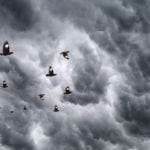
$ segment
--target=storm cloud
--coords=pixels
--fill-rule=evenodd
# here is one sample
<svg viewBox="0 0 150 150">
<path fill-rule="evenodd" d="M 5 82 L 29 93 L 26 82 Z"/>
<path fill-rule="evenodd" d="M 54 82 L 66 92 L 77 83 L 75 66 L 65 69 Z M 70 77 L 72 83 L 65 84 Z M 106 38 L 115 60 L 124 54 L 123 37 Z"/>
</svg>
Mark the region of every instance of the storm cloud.
<svg viewBox="0 0 150 150">
<path fill-rule="evenodd" d="M 0 0 L 0 39 L 1 49 L 4 41 L 8 40 L 10 44 L 10 49 L 14 54 L 6 57 L 0 56 L 0 83 L 6 80 L 8 84 L 8 89 L 0 89 L 0 126 L 0 149 L 5 150 L 105 150 L 148 150 L 150 145 L 149 139 L 150 135 L 149 124 L 150 126 L 150 100 L 149 96 L 150 82 L 150 68 L 149 61 L 150 57 L 149 44 L 150 38 L 149 34 L 150 28 L 150 19 L 149 15 L 150 7 L 150 2 L 147 0 L 113 0 L 86 0 L 63 0 L 59 1 L 53 0 L 20 0 Z M 51 78 L 46 77 L 49 65 L 53 67 L 54 71 L 57 75 Z M 69 60 L 64 59 L 60 52 L 65 50 L 70 51 L 69 56 Z M 68 85 L 73 92 L 69 95 L 64 95 L 64 90 Z M 45 93 L 45 100 L 41 101 L 37 94 Z M 53 111 L 54 105 L 58 105 L 60 111 L 56 113 Z M 28 110 L 23 110 L 25 105 Z M 14 113 L 10 113 L 13 109 Z"/>
</svg>

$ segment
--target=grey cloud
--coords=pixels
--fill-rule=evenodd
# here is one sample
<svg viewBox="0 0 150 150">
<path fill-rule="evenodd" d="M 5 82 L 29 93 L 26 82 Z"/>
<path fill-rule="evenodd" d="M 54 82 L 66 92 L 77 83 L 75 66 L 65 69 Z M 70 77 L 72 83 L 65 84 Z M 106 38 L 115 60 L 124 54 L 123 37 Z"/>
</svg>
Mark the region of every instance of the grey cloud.
<svg viewBox="0 0 150 150">
<path fill-rule="evenodd" d="M 118 110 L 118 116 L 121 116 L 118 119 L 122 122 L 123 122 L 126 129 L 128 133 L 134 135 L 132 136 L 149 137 L 149 104 L 149 100 L 148 95 L 146 96 L 134 97 L 124 93 L 120 97 L 120 105 L 117 106 Z"/>
<path fill-rule="evenodd" d="M 24 135 L 20 135 L 16 134 L 15 133 L 10 131 L 10 133 L 8 129 L 3 128 L 3 136 L 5 137 L 2 137 L 2 144 L 6 145 L 10 147 L 15 150 L 16 148 L 16 150 L 31 149 L 33 150 L 35 148 L 32 146 L 32 142 L 30 145 L 29 141 L 25 141 Z"/>
<path fill-rule="evenodd" d="M 0 2 L 1 8 L 1 12 L 0 19 L 3 25 L 10 25 L 13 29 L 20 30 L 26 30 L 31 28 L 34 24 L 37 18 L 35 13 L 29 1 L 18 1 L 20 0 L 9 1 L 1 0 Z"/>
<path fill-rule="evenodd" d="M 73 78 L 74 84 L 74 89 L 73 93 L 67 96 L 64 96 L 64 100 L 70 102 L 77 104 L 86 105 L 92 103 L 98 103 L 102 98 L 103 100 L 103 95 L 105 95 L 105 90 L 108 85 L 108 80 L 107 73 L 101 69 L 102 64 L 101 63 L 92 52 L 92 49 L 90 49 L 87 47 L 83 45 L 81 46 L 80 47 L 81 53 L 84 57 L 85 58 L 75 64 L 74 73 L 74 80 Z"/>
<path fill-rule="evenodd" d="M 0 118 L 1 122 L 0 126 L 1 140 L 1 144 L 15 150 L 37 149 L 42 150 L 54 149 L 85 150 L 112 150 L 147 149 L 148 144 L 143 146 L 142 142 L 148 142 L 149 136 L 149 62 L 149 38 L 147 33 L 149 33 L 149 1 L 110 1 L 111 0 L 103 1 L 77 1 L 73 0 L 69 1 L 65 0 L 59 2 L 54 0 L 46 1 L 23 1 L 15 0 L 10 2 L 0 0 L 0 9 L 1 30 L 1 40 L 7 37 L 13 42 L 14 46 L 12 50 L 16 52 L 11 56 L 0 58 L 0 80 L 7 79 L 10 88 L 0 91 L 2 98 L 0 102 L 3 107 Z M 82 44 L 70 40 L 75 35 L 69 30 L 74 30 L 82 42 L 80 35 L 85 34 L 97 49 L 89 47 L 88 43 Z M 71 47 L 71 59 L 67 62 L 60 59 L 58 50 L 59 46 L 65 48 Z M 49 65 L 53 65 L 59 75 L 54 78 L 47 79 L 45 76 Z M 62 97 L 62 88 L 67 83 L 71 82 L 73 93 Z M 33 125 L 42 127 L 43 133 L 38 132 L 36 133 L 39 138 L 32 135 L 36 128 L 32 128 Z M 46 96 L 45 101 L 40 101 L 36 95 L 40 92 L 46 92 Z M 54 104 L 58 104 L 60 109 L 59 113 L 53 113 L 53 108 Z M 104 53 L 103 58 L 95 55 L 93 49 L 99 54 Z M 14 114 L 8 113 L 11 108 L 15 110 Z M 26 112 L 22 110 L 25 104 L 28 109 Z M 64 76 L 67 69 L 69 77 Z M 122 77 L 114 79 L 118 74 Z M 6 33 L 2 31 L 8 28 Z M 81 56 L 80 60 L 76 54 Z M 111 98 L 114 102 L 109 102 Z M 69 69 L 73 69 L 72 73 Z M 114 74 L 110 70 L 115 72 Z"/>
</svg>

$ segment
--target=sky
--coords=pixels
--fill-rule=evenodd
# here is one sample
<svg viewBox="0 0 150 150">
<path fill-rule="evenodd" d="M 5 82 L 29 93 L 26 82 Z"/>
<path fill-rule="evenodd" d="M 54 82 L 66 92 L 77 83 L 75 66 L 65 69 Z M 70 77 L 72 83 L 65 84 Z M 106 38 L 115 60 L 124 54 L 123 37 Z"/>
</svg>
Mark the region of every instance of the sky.
<svg viewBox="0 0 150 150">
<path fill-rule="evenodd" d="M 0 84 L 6 79 L 8 86 L 6 89 L 0 88 L 0 121 L 0 150 L 103 150 L 149 150 L 150 144 L 150 96 L 149 92 L 150 86 L 150 66 L 149 62 L 150 58 L 150 0 L 62 0 L 0 0 L 0 38 L 1 52 L 4 40 L 8 40 L 10 44 L 10 50 L 15 54 L 7 56 L 0 56 Z M 49 78 L 45 76 L 48 72 L 49 65 L 53 67 L 56 76 Z M 68 61 L 59 53 L 66 50 L 71 52 L 69 54 L 70 59 Z M 72 91 L 70 95 L 62 95 L 66 86 L 69 86 Z M 37 95 L 41 93 L 45 93 L 45 100 L 41 101 Z M 58 105 L 60 112 L 53 112 L 54 105 Z M 25 105 L 27 110 L 22 110 Z M 14 109 L 14 113 L 9 112 Z"/>
</svg>

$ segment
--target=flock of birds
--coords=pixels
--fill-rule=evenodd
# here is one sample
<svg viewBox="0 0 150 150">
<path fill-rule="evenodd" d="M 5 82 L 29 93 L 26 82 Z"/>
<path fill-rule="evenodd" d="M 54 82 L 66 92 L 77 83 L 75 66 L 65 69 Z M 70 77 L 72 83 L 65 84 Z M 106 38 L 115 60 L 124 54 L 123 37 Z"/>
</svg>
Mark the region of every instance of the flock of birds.
<svg viewBox="0 0 150 150">
<path fill-rule="evenodd" d="M 1 55 L 5 56 L 13 54 L 15 52 L 10 52 L 10 48 L 9 43 L 8 41 L 5 41 L 3 45 L 3 49 L 1 54 L 0 52 L 0 56 Z M 47 75 L 46 73 L 46 77 L 52 77 L 56 76 L 56 75 L 53 70 L 52 66 L 50 66 Z M 64 58 L 68 60 L 69 58 L 69 51 L 64 51 L 60 53 Z M 70 94 L 73 92 L 71 91 L 69 86 L 67 86 L 64 91 L 64 95 L 69 94 Z M 2 88 L 8 88 L 8 85 L 5 79 L 3 82 Z M 38 95 L 41 100 L 43 101 L 44 99 L 45 94 L 40 94 Z M 58 112 L 59 110 L 58 106 L 56 105 L 55 105 L 53 110 L 54 112 Z M 26 110 L 27 110 L 27 108 L 25 105 L 23 109 Z M 10 113 L 13 113 L 14 111 L 15 110 L 11 110 Z M 1 106 L 0 108 L 1 110 Z"/>
</svg>

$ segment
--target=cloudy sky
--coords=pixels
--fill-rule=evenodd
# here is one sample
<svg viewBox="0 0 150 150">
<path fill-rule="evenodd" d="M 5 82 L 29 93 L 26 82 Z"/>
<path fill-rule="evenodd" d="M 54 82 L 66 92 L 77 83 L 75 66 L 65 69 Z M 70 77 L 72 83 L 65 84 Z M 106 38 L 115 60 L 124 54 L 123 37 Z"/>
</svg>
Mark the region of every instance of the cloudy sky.
<svg viewBox="0 0 150 150">
<path fill-rule="evenodd" d="M 1 51 L 4 40 L 8 40 L 10 44 L 10 49 L 14 54 L 6 57 L 0 56 L 0 83 L 7 79 L 8 89 L 0 89 L 0 123 L 0 150 L 149 150 L 150 144 L 150 96 L 149 92 L 150 86 L 150 66 L 149 62 L 150 58 L 150 0 L 46 0 L 0 0 L 0 39 Z M 45 76 L 51 64 L 57 76 L 50 78 Z M 70 59 L 66 60 L 59 53 L 64 50 L 70 51 Z M 70 86 L 73 93 L 64 97 L 63 92 L 66 86 Z M 45 93 L 45 101 L 41 101 L 37 95 L 41 93 Z M 53 108 L 56 103 L 61 111 L 53 113 Z M 13 115 L 9 112 L 14 109 Z M 25 105 L 27 110 L 22 110 Z"/>
</svg>

